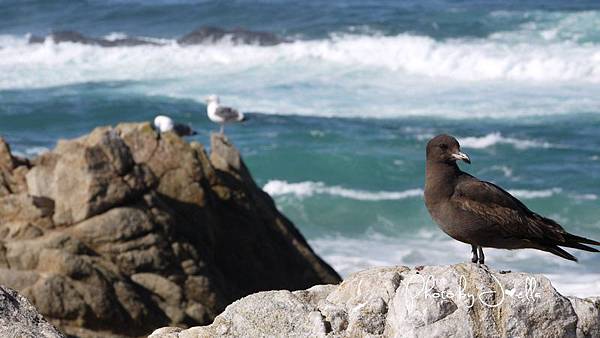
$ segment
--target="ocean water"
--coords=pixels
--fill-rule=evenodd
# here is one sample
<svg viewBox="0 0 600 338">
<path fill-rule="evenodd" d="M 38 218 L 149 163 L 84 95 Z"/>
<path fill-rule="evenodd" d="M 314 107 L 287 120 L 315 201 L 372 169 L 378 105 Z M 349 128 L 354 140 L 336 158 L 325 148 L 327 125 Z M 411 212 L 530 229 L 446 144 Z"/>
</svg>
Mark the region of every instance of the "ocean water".
<svg viewBox="0 0 600 338">
<path fill-rule="evenodd" d="M 431 220 L 423 204 L 424 150 L 427 140 L 440 132 L 458 136 L 473 165 L 460 165 L 470 173 L 503 186 L 537 212 L 559 221 L 570 232 L 600 240 L 600 3 L 589 1 L 309 1 L 226 1 L 160 0 L 1 1 L 0 6 L 0 132 L 17 154 L 32 157 L 53 147 L 58 139 L 77 137 L 97 126 L 152 119 L 159 112 L 191 124 L 200 132 L 196 139 L 206 144 L 211 131 L 219 129 L 207 120 L 203 98 L 212 92 L 250 115 L 248 123 L 225 128 L 228 135 L 240 149 L 257 182 L 273 196 L 279 208 L 294 221 L 318 253 L 344 275 L 370 266 L 448 264 L 470 260 L 470 247 L 446 237 Z M 600 295 L 600 254 L 571 251 L 581 260 L 578 264 L 534 250 L 509 251 L 486 249 L 487 264 L 496 269 L 545 273 L 561 293 L 581 296 Z M 271 32 L 291 42 L 273 46 L 235 45 L 228 38 L 214 43 L 183 47 L 174 40 L 202 25 Z M 30 35 L 42 36 L 58 30 L 75 30 L 88 36 L 112 39 L 127 36 L 162 42 L 164 46 L 104 47 L 74 43 L 27 44 Z"/>
</svg>

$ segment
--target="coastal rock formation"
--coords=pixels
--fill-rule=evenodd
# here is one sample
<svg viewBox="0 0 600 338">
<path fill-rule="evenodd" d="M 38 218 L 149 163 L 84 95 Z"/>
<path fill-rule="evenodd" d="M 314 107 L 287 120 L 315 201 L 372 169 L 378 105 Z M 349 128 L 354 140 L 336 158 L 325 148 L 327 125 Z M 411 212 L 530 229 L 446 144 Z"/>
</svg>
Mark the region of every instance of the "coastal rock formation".
<svg viewBox="0 0 600 338">
<path fill-rule="evenodd" d="M 287 336 L 302 337 L 583 337 L 600 337 L 600 298 L 581 299 L 564 297 L 558 293 L 544 276 L 522 273 L 500 272 L 477 268 L 474 264 L 458 264 L 451 266 L 391 267 L 375 268 L 356 273 L 337 285 L 319 285 L 303 291 L 269 291 L 250 295 L 231 304 L 211 325 L 186 329 L 167 327 L 155 331 L 150 338 L 235 337 L 241 336 L 252 337 Z"/>
<path fill-rule="evenodd" d="M 42 317 L 26 298 L 19 294 L 14 290 L 0 286 L 0 337 L 9 338 L 61 338 L 65 336 Z"/>
<path fill-rule="evenodd" d="M 210 43 L 214 43 L 226 39 L 235 44 L 253 44 L 263 46 L 271 46 L 287 42 L 286 40 L 280 38 L 274 34 L 266 32 L 262 32 L 252 31 L 240 28 L 229 30 L 216 27 L 201 27 L 185 35 L 176 41 L 181 45 L 190 45 Z"/>
<path fill-rule="evenodd" d="M 211 155 L 197 142 L 188 143 L 173 133 L 156 134 L 148 123 L 130 123 L 96 129 L 88 135 L 72 140 L 60 140 L 55 149 L 29 161 L 13 157 L 7 144 L 0 139 L 0 284 L 16 289 L 30 300 L 45 317 L 67 334 L 84 337 L 120 337 L 145 335 L 158 327 L 169 325 L 185 327 L 210 323 L 229 304 L 239 298 L 263 290 L 283 289 L 296 290 L 324 283 L 337 283 L 340 279 L 336 272 L 317 256 L 291 222 L 277 210 L 271 198 L 256 186 L 238 152 L 223 135 L 211 135 Z"/>
<path fill-rule="evenodd" d="M 52 33 L 45 37 L 35 36 L 31 36 L 28 41 L 30 44 L 43 43 L 47 40 L 50 40 L 57 44 L 66 42 L 77 43 L 88 45 L 95 45 L 103 47 L 127 47 L 145 45 L 160 45 L 160 44 L 152 41 L 136 38 L 125 37 L 121 38 L 113 39 L 96 38 L 87 36 L 75 31 L 58 31 Z"/>
<path fill-rule="evenodd" d="M 182 46 L 205 44 L 213 44 L 222 41 L 227 41 L 236 45 L 244 44 L 264 46 L 271 46 L 287 42 L 289 41 L 269 32 L 254 31 L 241 28 L 237 28 L 229 30 L 216 27 L 201 27 L 177 39 L 177 43 Z M 150 40 L 146 38 L 126 37 L 120 37 L 113 39 L 94 37 L 87 36 L 79 32 L 66 30 L 67 31 L 58 31 L 51 33 L 46 36 L 39 36 L 33 35 L 29 37 L 28 43 L 33 44 L 38 44 L 50 41 L 57 44 L 64 43 L 74 43 L 104 47 L 130 47 L 147 45 L 154 46 L 166 45 L 167 43 L 156 40 Z"/>
</svg>

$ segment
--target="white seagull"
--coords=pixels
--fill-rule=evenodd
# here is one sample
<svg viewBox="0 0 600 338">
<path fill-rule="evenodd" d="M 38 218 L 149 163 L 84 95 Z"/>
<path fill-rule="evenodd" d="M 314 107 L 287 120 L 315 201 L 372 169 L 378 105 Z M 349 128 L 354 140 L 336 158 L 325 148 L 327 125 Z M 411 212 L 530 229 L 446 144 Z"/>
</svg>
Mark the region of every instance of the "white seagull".
<svg viewBox="0 0 600 338">
<path fill-rule="evenodd" d="M 233 108 L 220 105 L 220 101 L 218 95 L 211 95 L 206 98 L 207 108 L 207 114 L 210 120 L 221 125 L 220 133 L 223 134 L 224 132 L 224 125 L 227 123 L 240 122 L 244 120 L 244 114 Z"/>
<path fill-rule="evenodd" d="M 163 115 L 157 115 L 154 120 L 154 127 L 161 133 L 169 132 L 171 131 L 175 132 L 179 136 L 185 136 L 196 135 L 197 133 L 188 125 L 183 124 L 179 123 L 175 123 L 170 117 Z"/>
</svg>

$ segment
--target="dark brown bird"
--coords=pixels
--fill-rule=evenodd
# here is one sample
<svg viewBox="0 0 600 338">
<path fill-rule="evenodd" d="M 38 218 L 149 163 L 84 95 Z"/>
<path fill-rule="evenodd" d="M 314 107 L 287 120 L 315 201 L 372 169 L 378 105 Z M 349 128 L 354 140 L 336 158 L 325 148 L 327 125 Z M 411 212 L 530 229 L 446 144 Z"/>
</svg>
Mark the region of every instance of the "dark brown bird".
<svg viewBox="0 0 600 338">
<path fill-rule="evenodd" d="M 470 158 L 460 151 L 459 143 L 454 137 L 447 135 L 438 135 L 427 143 L 426 159 L 425 204 L 433 219 L 445 233 L 457 240 L 472 245 L 472 262 L 484 265 L 483 247 L 510 249 L 530 248 L 546 251 L 572 261 L 578 261 L 575 257 L 560 247 L 568 247 L 593 252 L 600 251 L 584 244 L 600 245 L 600 242 L 568 233 L 557 222 L 539 215 L 529 209 L 515 197 L 493 183 L 482 181 L 471 175 L 460 170 L 456 162 L 460 159 L 470 164 Z"/>
</svg>

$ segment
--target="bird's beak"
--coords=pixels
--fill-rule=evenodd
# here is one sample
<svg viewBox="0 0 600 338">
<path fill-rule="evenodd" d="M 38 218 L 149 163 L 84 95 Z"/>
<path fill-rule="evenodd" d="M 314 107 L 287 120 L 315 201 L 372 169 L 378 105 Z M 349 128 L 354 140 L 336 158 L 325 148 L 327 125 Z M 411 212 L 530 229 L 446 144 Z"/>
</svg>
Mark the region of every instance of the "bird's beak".
<svg viewBox="0 0 600 338">
<path fill-rule="evenodd" d="M 452 154 L 452 157 L 457 160 L 462 160 L 467 163 L 470 164 L 471 162 L 469 157 L 467 154 L 460 152 L 459 152 L 455 154 Z"/>
</svg>

